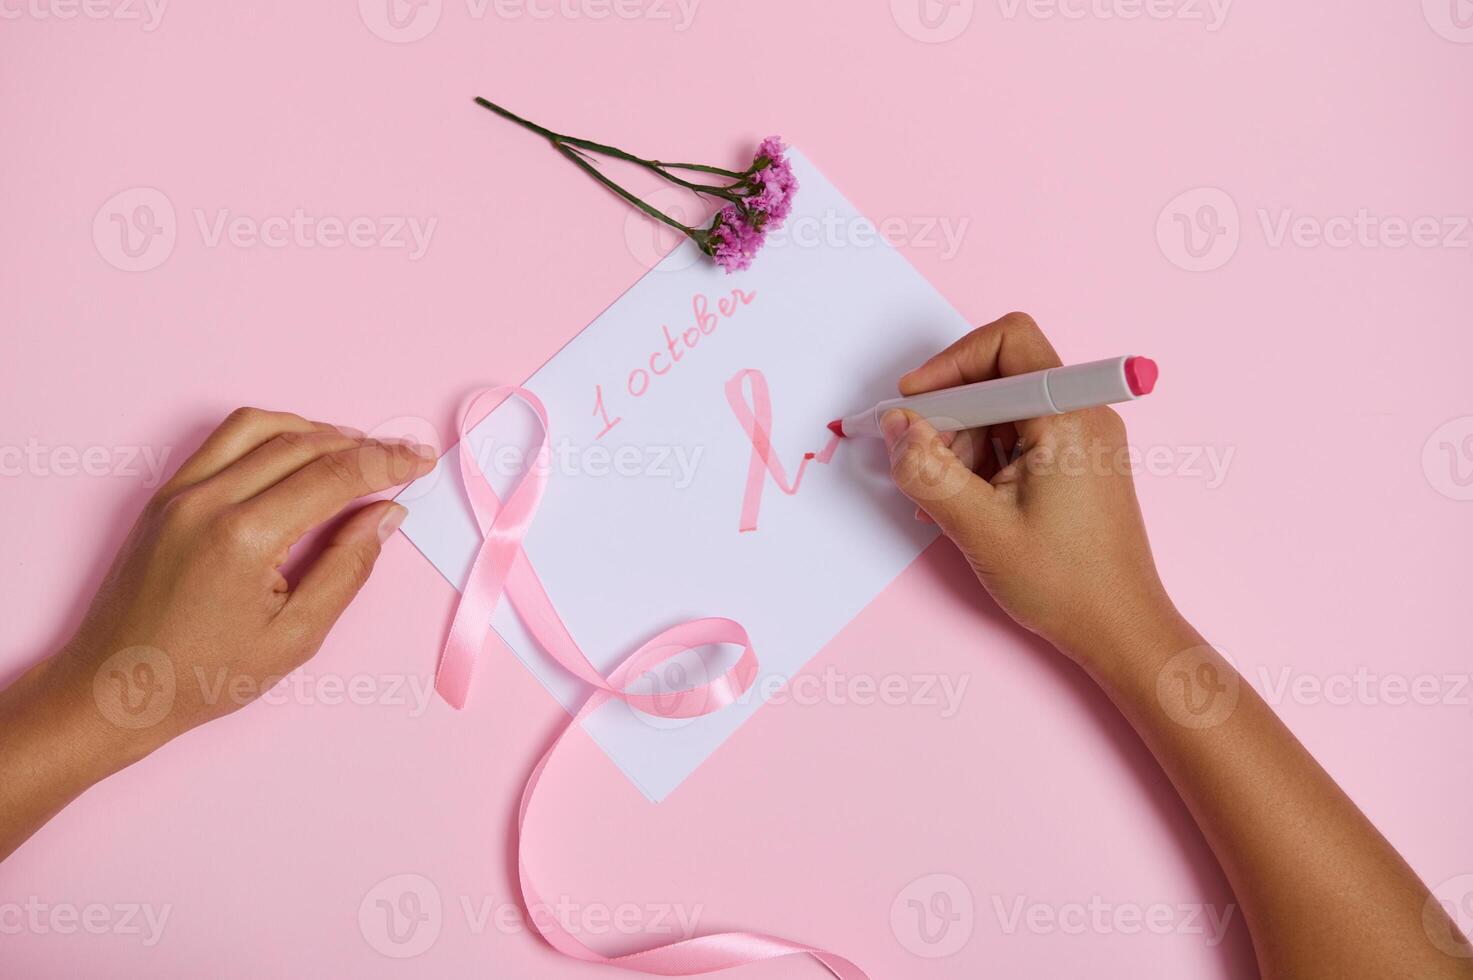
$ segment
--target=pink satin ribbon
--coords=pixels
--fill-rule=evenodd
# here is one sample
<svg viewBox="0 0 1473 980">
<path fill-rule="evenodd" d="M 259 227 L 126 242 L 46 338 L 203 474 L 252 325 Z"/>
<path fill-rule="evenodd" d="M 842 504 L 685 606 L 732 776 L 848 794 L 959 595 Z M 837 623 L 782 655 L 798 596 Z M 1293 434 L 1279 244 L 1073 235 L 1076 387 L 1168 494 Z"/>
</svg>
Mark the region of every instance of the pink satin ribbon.
<svg viewBox="0 0 1473 980">
<path fill-rule="evenodd" d="M 537 785 L 554 754 L 572 729 L 609 700 L 619 699 L 642 712 L 668 718 L 689 718 L 708 714 L 732 703 L 751 687 L 757 675 L 757 656 L 745 628 L 728 618 L 705 618 L 682 623 L 655 635 L 604 677 L 599 673 L 569 634 L 521 547 L 547 485 L 549 432 L 546 408 L 532 392 L 511 385 L 484 390 L 471 398 L 462 417 L 458 455 L 463 482 L 483 538 L 451 626 L 436 679 L 436 690 L 457 710 L 466 703 L 475 661 L 489 630 L 492 613 L 504 593 L 537 642 L 565 668 L 596 689 L 535 765 L 523 790 L 518 817 L 518 873 L 524 905 L 529 912 L 543 904 L 527 873 L 523 846 L 527 816 Z M 554 917 L 529 915 L 532 925 L 550 946 L 571 958 L 659 976 L 687 976 L 714 972 L 765 960 L 796 955 L 810 955 L 840 980 L 868 980 L 867 975 L 849 960 L 822 950 L 769 935 L 741 932 L 701 936 L 616 957 L 606 957 L 581 942 Z M 536 413 L 543 431 L 534 462 L 503 502 L 492 490 L 476 460 L 468 435 L 492 411 L 511 395 L 520 399 Z M 707 644 L 732 644 L 742 647 L 742 656 L 723 675 L 705 684 L 675 693 L 637 694 L 623 690 L 635 677 L 681 653 Z M 770 405 L 766 411 L 766 427 L 770 429 Z"/>
</svg>

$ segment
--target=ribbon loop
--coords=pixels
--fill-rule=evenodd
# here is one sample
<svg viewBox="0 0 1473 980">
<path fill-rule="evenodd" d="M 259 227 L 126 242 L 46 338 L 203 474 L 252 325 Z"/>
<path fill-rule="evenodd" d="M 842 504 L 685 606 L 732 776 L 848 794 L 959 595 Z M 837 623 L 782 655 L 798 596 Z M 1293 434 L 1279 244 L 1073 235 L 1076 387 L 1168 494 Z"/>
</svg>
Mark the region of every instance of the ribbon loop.
<svg viewBox="0 0 1473 980">
<path fill-rule="evenodd" d="M 759 661 L 746 629 L 729 618 L 704 618 L 681 623 L 650 638 L 604 677 L 569 634 L 521 546 L 549 481 L 550 433 L 546 408 L 533 392 L 511 385 L 482 390 L 469 399 L 461 421 L 458 459 L 464 487 L 483 538 L 449 631 L 436 678 L 436 689 L 453 708 L 465 707 L 475 662 L 489 630 L 492 614 L 504 593 L 537 642 L 565 669 L 595 689 L 536 764 L 523 790 L 518 817 L 518 871 L 523 900 L 528 911 L 542 904 L 527 872 L 523 853 L 524 827 L 534 793 L 546 766 L 570 731 L 610 699 L 621 700 L 635 710 L 666 718 L 696 718 L 735 703 L 755 683 Z M 869 980 L 857 966 L 840 956 L 776 937 L 744 932 L 701 936 L 617 957 L 606 957 L 582 943 L 553 917 L 528 916 L 534 928 L 551 947 L 572 958 L 660 976 L 686 976 L 714 972 L 778 957 L 808 954 L 840 980 Z M 536 414 L 542 431 L 531 463 L 503 502 L 486 479 L 470 440 L 471 431 L 511 396 L 521 400 Z M 686 652 L 712 644 L 739 645 L 743 651 L 731 667 L 711 681 L 674 692 L 634 693 L 627 686 L 642 674 Z M 771 408 L 764 410 L 765 388 L 756 396 L 767 423 L 747 430 L 766 450 Z"/>
</svg>

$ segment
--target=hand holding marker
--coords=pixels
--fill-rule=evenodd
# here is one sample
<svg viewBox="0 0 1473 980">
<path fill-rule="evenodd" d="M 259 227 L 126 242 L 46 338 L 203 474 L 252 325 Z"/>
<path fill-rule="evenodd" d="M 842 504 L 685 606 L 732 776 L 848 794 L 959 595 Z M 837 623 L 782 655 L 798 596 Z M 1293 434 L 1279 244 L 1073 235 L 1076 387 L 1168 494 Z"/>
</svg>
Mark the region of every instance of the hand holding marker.
<svg viewBox="0 0 1473 980">
<path fill-rule="evenodd" d="M 1127 356 L 989 380 L 914 396 L 884 400 L 866 411 L 830 422 L 828 427 L 840 437 L 881 436 L 880 420 L 886 412 L 897 409 L 913 411 L 941 433 L 1044 417 L 1132 400 L 1152 392 L 1160 372 L 1154 361 L 1141 356 Z"/>
</svg>

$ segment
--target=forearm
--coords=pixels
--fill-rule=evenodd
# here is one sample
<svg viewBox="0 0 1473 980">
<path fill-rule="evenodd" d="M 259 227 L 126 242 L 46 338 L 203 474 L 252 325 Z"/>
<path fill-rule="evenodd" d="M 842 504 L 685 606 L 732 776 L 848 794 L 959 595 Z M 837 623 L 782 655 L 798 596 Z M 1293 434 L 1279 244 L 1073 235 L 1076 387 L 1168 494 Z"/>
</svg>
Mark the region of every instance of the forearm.
<svg viewBox="0 0 1473 980">
<path fill-rule="evenodd" d="M 53 658 L 29 670 L 0 694 L 0 861 L 9 856 L 46 822 L 92 785 L 145 754 L 126 733 L 111 729 L 63 658 Z"/>
<path fill-rule="evenodd" d="M 1089 650 L 1071 651 L 1135 727 L 1181 795 L 1224 869 L 1240 903 L 1265 978 L 1358 977 L 1470 977 L 1473 960 L 1451 956 L 1434 945 L 1423 922 L 1429 894 L 1416 875 L 1255 692 L 1174 610 L 1166 610 L 1128 634 L 1098 636 Z"/>
<path fill-rule="evenodd" d="M 428 474 L 437 456 L 433 449 L 399 440 L 384 442 L 294 415 L 243 408 L 231 414 L 150 500 L 118 553 L 77 634 L 62 653 L 36 666 L 0 693 L 0 860 L 7 856 L 87 788 L 148 754 L 179 734 L 232 711 L 248 699 L 219 696 L 202 684 L 175 685 L 176 677 L 217 676 L 244 682 L 244 691 L 263 692 L 308 660 L 365 581 L 385 540 L 401 523 L 408 510 L 390 500 L 379 500 L 342 515 L 358 500 Z M 301 537 L 331 522 L 334 530 L 292 588 L 278 568 Z"/>
</svg>

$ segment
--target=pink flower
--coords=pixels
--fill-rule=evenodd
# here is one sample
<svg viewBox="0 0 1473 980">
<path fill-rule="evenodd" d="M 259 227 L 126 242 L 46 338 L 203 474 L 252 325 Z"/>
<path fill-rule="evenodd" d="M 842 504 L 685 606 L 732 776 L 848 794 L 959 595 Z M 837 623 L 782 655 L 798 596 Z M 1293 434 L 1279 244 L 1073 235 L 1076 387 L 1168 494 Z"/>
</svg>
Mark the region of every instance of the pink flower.
<svg viewBox="0 0 1473 980">
<path fill-rule="evenodd" d="M 766 240 L 768 232 L 780 228 L 791 212 L 798 181 L 786 156 L 786 148 L 779 137 L 770 137 L 762 141 L 747 175 L 732 190 L 741 196 L 740 204 L 729 204 L 720 211 L 712 225 L 698 240 L 704 251 L 729 273 L 746 270 Z"/>
<path fill-rule="evenodd" d="M 743 209 L 735 205 L 728 205 L 719 212 L 702 245 L 704 251 L 729 273 L 746 270 L 766 239 L 766 231 L 753 223 Z"/>
<path fill-rule="evenodd" d="M 798 181 L 785 154 L 786 148 L 780 137 L 773 136 L 761 141 L 753 164 L 755 171 L 748 180 L 754 192 L 745 203 L 750 210 L 765 216 L 764 228 L 777 229 L 791 212 L 793 197 L 798 188 Z"/>
</svg>

